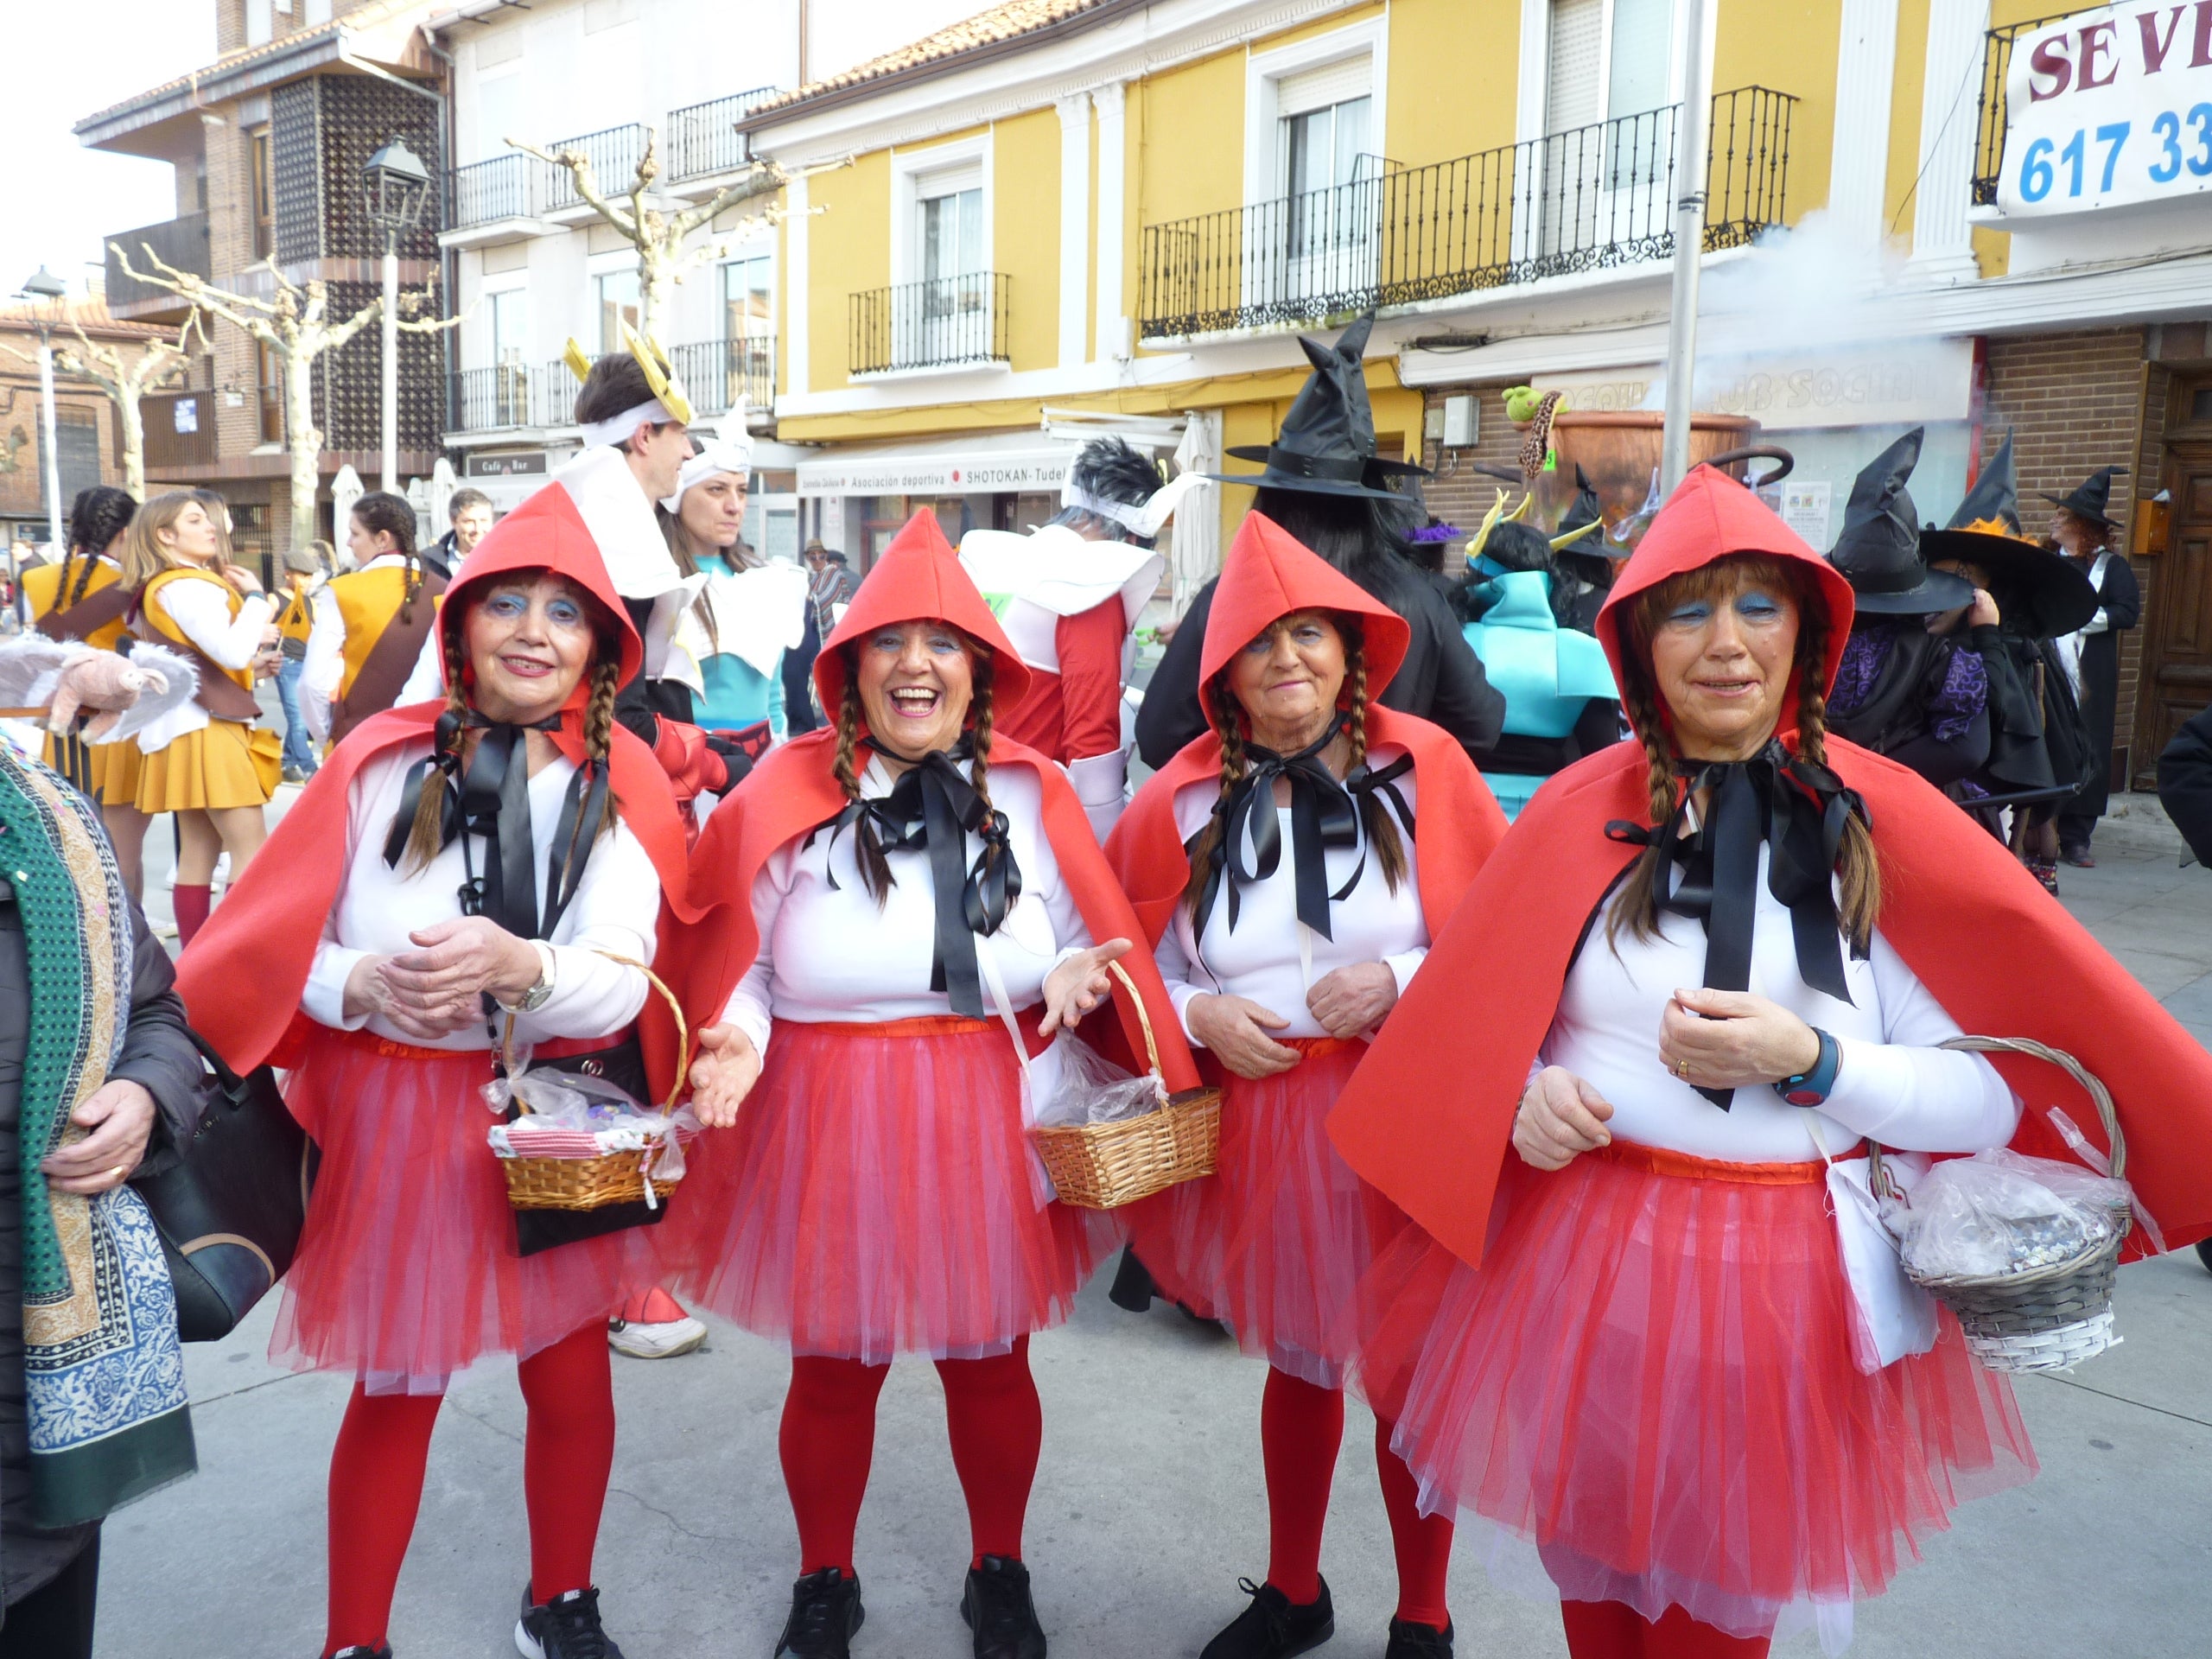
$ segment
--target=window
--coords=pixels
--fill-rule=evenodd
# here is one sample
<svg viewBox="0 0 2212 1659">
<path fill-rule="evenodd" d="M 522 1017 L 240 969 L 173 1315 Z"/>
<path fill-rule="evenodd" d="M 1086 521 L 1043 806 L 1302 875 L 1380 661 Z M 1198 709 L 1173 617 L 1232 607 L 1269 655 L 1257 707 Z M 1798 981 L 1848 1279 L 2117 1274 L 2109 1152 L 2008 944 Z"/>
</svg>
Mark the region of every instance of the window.
<svg viewBox="0 0 2212 1659">
<path fill-rule="evenodd" d="M 475 120 L 475 156 L 481 161 L 512 155 L 518 168 L 525 160 L 505 143 L 510 137 L 530 139 L 531 135 L 523 130 L 523 77 L 518 71 L 494 75 L 480 74 L 476 81 Z"/>
<path fill-rule="evenodd" d="M 270 128 L 264 127 L 249 133 L 251 191 L 253 221 L 253 250 L 256 259 L 266 258 L 273 251 L 273 158 Z"/>
<path fill-rule="evenodd" d="M 634 329 L 639 326 L 641 316 L 639 281 L 637 269 L 632 267 L 597 276 L 596 291 L 600 319 L 600 354 L 622 350 L 620 324 L 626 322 Z"/>
<path fill-rule="evenodd" d="M 721 266 L 725 338 L 734 340 L 760 337 L 772 333 L 771 257 L 765 253 L 729 262 Z"/>
<path fill-rule="evenodd" d="M 527 290 L 518 288 L 487 294 L 486 299 L 490 325 L 493 362 L 500 365 L 520 364 L 524 359 L 527 346 Z"/>
<path fill-rule="evenodd" d="M 982 255 L 982 192 L 979 185 L 923 194 L 918 203 L 920 219 L 918 245 L 920 253 L 920 277 L 927 283 L 972 275 L 981 270 Z"/>
<path fill-rule="evenodd" d="M 264 444 L 283 443 L 285 435 L 283 376 L 281 359 L 275 348 L 264 342 L 256 344 L 258 387 L 258 441 Z"/>
<path fill-rule="evenodd" d="M 273 21 L 271 0 L 245 0 L 245 20 L 246 39 L 248 46 L 257 46 L 267 43 L 272 38 Z"/>
<path fill-rule="evenodd" d="M 1365 94 L 1338 103 L 1282 117 L 1281 123 L 1286 194 L 1294 197 L 1357 182 L 1374 171 L 1368 156 L 1370 98 Z"/>
<path fill-rule="evenodd" d="M 1544 130 L 1548 134 L 1562 134 L 1586 125 L 1630 118 L 1665 108 L 1672 102 L 1673 0 L 1552 0 Z"/>
<path fill-rule="evenodd" d="M 1673 0 L 1550 0 L 1542 149 L 1541 252 L 1548 254 L 1651 235 L 1663 229 L 1675 133 L 1672 72 Z"/>
</svg>

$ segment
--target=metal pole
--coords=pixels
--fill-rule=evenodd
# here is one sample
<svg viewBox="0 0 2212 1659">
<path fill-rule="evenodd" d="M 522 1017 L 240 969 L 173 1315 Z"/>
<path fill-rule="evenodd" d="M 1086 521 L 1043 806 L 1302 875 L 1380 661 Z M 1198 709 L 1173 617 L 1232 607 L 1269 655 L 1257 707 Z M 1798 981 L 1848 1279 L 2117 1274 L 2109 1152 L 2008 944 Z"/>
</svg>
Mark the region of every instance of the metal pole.
<svg viewBox="0 0 2212 1659">
<path fill-rule="evenodd" d="M 48 505 L 50 556 L 58 559 L 64 550 L 59 464 L 54 357 L 49 330 L 42 324 L 38 327 L 40 377 L 45 456 L 44 483 Z"/>
<path fill-rule="evenodd" d="M 1677 124 L 1675 176 L 1678 193 L 1674 216 L 1674 252 L 1661 467 L 1662 492 L 1671 493 L 1689 470 L 1700 257 L 1704 228 L 1711 115 L 1707 67 L 1705 54 L 1705 0 L 1678 0 L 1681 32 L 1676 46 L 1683 64 L 1682 96 Z"/>
<path fill-rule="evenodd" d="M 387 230 L 382 267 L 383 310 L 382 319 L 381 453 L 382 488 L 388 493 L 399 493 L 397 448 L 398 264 L 396 232 Z"/>
</svg>

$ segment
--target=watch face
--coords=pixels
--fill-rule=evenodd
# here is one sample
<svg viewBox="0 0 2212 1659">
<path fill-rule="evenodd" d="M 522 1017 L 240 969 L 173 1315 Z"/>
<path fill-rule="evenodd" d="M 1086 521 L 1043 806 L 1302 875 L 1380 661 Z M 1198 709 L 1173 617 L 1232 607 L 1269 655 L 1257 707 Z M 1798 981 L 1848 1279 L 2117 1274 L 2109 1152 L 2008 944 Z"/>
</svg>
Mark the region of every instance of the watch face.
<svg viewBox="0 0 2212 1659">
<path fill-rule="evenodd" d="M 1819 1105 L 1825 1098 L 1825 1095 L 1798 1088 L 1783 1095 L 1783 1101 L 1794 1106 L 1808 1107 Z"/>
</svg>

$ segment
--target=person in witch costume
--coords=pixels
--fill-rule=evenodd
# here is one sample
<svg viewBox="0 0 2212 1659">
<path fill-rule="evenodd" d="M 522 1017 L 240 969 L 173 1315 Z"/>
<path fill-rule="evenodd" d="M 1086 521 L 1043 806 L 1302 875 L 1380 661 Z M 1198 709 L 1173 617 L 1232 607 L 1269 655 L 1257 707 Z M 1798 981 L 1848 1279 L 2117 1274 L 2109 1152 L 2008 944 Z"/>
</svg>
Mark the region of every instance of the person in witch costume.
<svg viewBox="0 0 2212 1659">
<path fill-rule="evenodd" d="M 2075 1055 L 2116 1098 L 2137 1195 L 2175 1246 L 2212 1228 L 2212 1058 L 1970 820 L 1913 773 L 1825 732 L 1825 695 L 1853 615 L 1850 585 L 1739 483 L 1700 466 L 1669 499 L 1619 579 L 1599 622 L 1637 737 L 1575 766 L 1540 795 L 1483 870 L 1338 1105 L 1328 1130 L 1344 1160 L 1417 1223 L 1371 1274 L 1363 1298 L 1362 1378 L 1432 1507 L 1489 1522 L 1502 1554 L 1532 1549 L 1558 1589 L 1573 1659 L 1763 1655 L 1777 1625 L 1810 1615 L 1832 1653 L 1847 1638 L 1853 1598 L 1878 1593 L 1961 1499 L 2027 1479 L 2035 1460 L 2007 1380 L 1980 1370 L 1947 1312 L 1925 1323 L 1891 1319 L 1877 1290 L 1900 1270 L 1839 1183 L 1863 1172 L 1862 1137 L 1923 1154 L 1994 1147 L 2067 1157 L 2042 1111 L 2062 1095 L 2076 1121 L 2094 1116 L 2056 1068 L 1937 1048 L 1962 1030 L 2035 1039 Z M 1522 993 L 1468 1017 L 1464 986 L 1510 960 Z"/>
<path fill-rule="evenodd" d="M 1411 631 L 1404 620 L 1257 512 L 1247 516 L 1225 559 L 1205 628 L 1202 681 L 1211 728 L 1145 783 L 1109 842 L 1108 856 L 1137 912 L 1188 1037 L 1205 1050 L 1204 1070 L 1225 1085 L 1218 1171 L 1130 1207 L 1129 1232 L 1166 1295 L 1230 1324 L 1243 1350 L 1269 1362 L 1260 1422 L 1270 1514 L 1269 1567 L 1249 1606 L 1205 1647 L 1205 1659 L 1278 1659 L 1318 1644 L 1333 1631 L 1332 1599 L 1319 1569 L 1324 1520 L 1341 1435 L 1352 1301 L 1362 1273 L 1404 1219 L 1336 1157 L 1322 1133 L 1326 1114 L 1487 855 L 1505 834 L 1505 819 L 1460 746 L 1439 728 L 1376 701 L 1403 662 Z M 1400 1601 L 1389 1627 L 1389 1659 L 1443 1659 L 1453 1642 L 1446 1596 L 1452 1527 L 1418 1516 L 1413 1478 L 1387 1447 L 1388 1424 L 1378 1429 L 1377 1462 L 1400 1567 Z"/>
<path fill-rule="evenodd" d="M 1607 550 L 1606 529 L 1593 485 L 1578 462 L 1575 470 L 1577 493 L 1559 524 L 1560 534 L 1551 539 L 1557 567 L 1564 577 L 1569 607 L 1560 622 L 1585 634 L 1594 634 L 1596 619 L 1616 575 L 1616 561 Z"/>
<path fill-rule="evenodd" d="M 1027 690 L 1031 676 L 928 512 L 902 529 L 867 576 L 815 664 L 816 685 L 835 725 L 776 748 L 707 823 L 694 861 L 695 899 L 711 909 L 689 964 L 685 1006 L 716 1014 L 692 1071 L 695 1110 L 715 1132 L 697 1141 L 670 1246 L 696 1300 L 749 1330 L 788 1344 L 794 1359 L 779 1442 L 798 1526 L 802 1567 L 777 1654 L 842 1656 L 863 1616 L 853 1541 L 872 1454 L 876 1399 L 894 1357 L 933 1358 L 945 1391 L 953 1459 L 968 1503 L 973 1545 L 962 1605 L 978 1659 L 1042 1659 L 1046 1650 L 1021 1553 L 1024 1516 L 1041 1442 L 1042 1414 L 1027 1358 L 1029 1334 L 1062 1320 L 1114 1230 L 1103 1215 L 1054 1204 L 1024 1134 L 1028 1097 L 1050 1098 L 1058 1056 L 1044 1040 L 1104 1001 L 1116 958 L 1141 989 L 1171 1090 L 1198 1084 L 1164 988 L 1072 788 L 1057 765 L 995 731 Z M 1129 1052 L 1144 1052 L 1135 1009 L 1120 1009 Z"/>
<path fill-rule="evenodd" d="M 1382 697 L 1386 706 L 1429 721 L 1448 731 L 1478 761 L 1491 751 L 1503 729 L 1505 705 L 1462 635 L 1441 577 L 1421 569 L 1407 539 L 1423 518 L 1417 502 L 1389 486 L 1392 480 L 1427 474 L 1419 466 L 1379 459 L 1362 356 L 1375 320 L 1370 314 L 1354 321 L 1332 345 L 1301 335 L 1300 344 L 1313 367 L 1272 445 L 1229 449 L 1230 456 L 1265 462 L 1263 473 L 1213 475 L 1220 481 L 1256 488 L 1253 511 L 1266 517 L 1409 622 L 1411 639 L 1404 663 Z M 1209 729 L 1199 668 L 1215 584 L 1210 582 L 1197 594 L 1149 682 L 1136 721 L 1137 747 L 1147 765 L 1157 770 Z"/>
<path fill-rule="evenodd" d="M 1906 485 L 1921 451 L 1925 429 L 1915 427 L 1887 448 L 1857 476 L 1847 505 L 1844 527 L 1828 557 L 1854 589 L 1855 615 L 1827 708 L 1829 730 L 1915 771 L 1940 790 L 1958 783 L 1987 764 L 1990 752 L 1989 682 L 1985 657 L 2002 658 L 1996 601 L 1961 576 L 1930 569 L 1921 556 L 1919 524 Z M 1954 631 L 1937 631 L 1955 616 Z"/>
<path fill-rule="evenodd" d="M 674 1027 L 637 965 L 657 958 L 660 925 L 687 920 L 685 836 L 667 779 L 652 752 L 613 718 L 617 686 L 638 670 L 642 648 L 585 522 L 565 492 L 541 490 L 485 537 L 457 572 L 438 616 L 448 683 L 443 699 L 373 715 L 334 751 L 179 965 L 179 988 L 194 1024 L 241 1073 L 264 1063 L 287 1069 L 286 1102 L 321 1148 L 321 1160 L 270 1349 L 279 1363 L 355 1376 L 331 1463 L 327 1655 L 381 1659 L 394 1587 L 416 1514 L 431 1431 L 448 1380 L 486 1354 L 516 1353 L 528 1413 L 524 1466 L 531 1555 L 516 1643 L 543 1659 L 611 1659 L 590 1570 L 615 1431 L 605 1323 L 627 1287 L 661 1278 L 653 1227 L 626 1226 L 523 1255 L 481 1097 L 508 1032 L 541 1063 L 595 1071 L 644 1101 L 666 1098 L 678 1063 Z M 594 1222 L 644 1220 L 630 1211 L 598 1211 Z"/>
<path fill-rule="evenodd" d="M 2119 634 L 2139 625 L 2141 613 L 2140 587 L 2126 557 L 2111 545 L 2120 524 L 2109 515 L 2112 478 L 2126 468 L 2109 467 L 2099 469 L 2066 497 L 2043 496 L 2056 507 L 2049 527 L 2064 555 L 2085 572 L 2096 593 L 2099 607 L 2088 622 L 2063 642 L 2063 650 L 2075 668 L 2074 679 L 2088 739 L 2088 776 L 2081 791 L 2061 806 L 2056 817 L 2062 861 L 2081 868 L 2094 868 L 2090 845 L 2096 823 L 2107 810 L 2119 687 Z"/>
</svg>

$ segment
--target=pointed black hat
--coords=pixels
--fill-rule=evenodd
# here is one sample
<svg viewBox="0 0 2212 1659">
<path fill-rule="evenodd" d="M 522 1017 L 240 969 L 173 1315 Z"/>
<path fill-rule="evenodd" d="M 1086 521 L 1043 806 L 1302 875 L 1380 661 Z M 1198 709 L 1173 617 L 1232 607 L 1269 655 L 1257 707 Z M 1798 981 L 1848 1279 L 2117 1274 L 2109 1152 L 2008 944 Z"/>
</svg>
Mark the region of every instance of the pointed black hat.
<svg viewBox="0 0 2212 1659">
<path fill-rule="evenodd" d="M 1857 476 L 1850 495 L 1840 534 L 1828 557 L 1851 582 L 1860 613 L 1889 615 L 1927 615 L 1965 607 L 1973 601 L 1973 585 L 1956 575 L 1929 570 L 1920 551 L 1921 534 L 1907 482 L 1920 456 L 1925 429 L 1915 427 L 1885 449 Z"/>
<path fill-rule="evenodd" d="M 2017 472 L 2012 452 L 2012 435 L 2009 430 L 1996 456 L 1987 463 L 1944 528 L 1926 527 L 1921 537 L 1923 556 L 1931 563 L 1947 560 L 1972 563 L 1988 575 L 1990 589 L 2006 622 L 2031 637 L 2048 638 L 2078 631 L 2094 617 L 2099 603 L 2096 590 L 2082 570 L 2062 555 L 2024 537 L 2017 509 Z"/>
<path fill-rule="evenodd" d="M 2118 521 L 2108 515 L 2113 476 L 2127 473 L 2126 467 L 2110 466 L 2100 468 L 2065 498 L 2038 492 L 2042 499 L 2107 531 L 2117 527 Z"/>
<path fill-rule="evenodd" d="M 1233 484 L 1345 496 L 1401 499 L 1401 493 L 1386 486 L 1389 476 L 1428 476 L 1427 469 L 1411 464 L 1378 459 L 1373 417 L 1363 372 L 1363 354 L 1376 318 L 1371 312 L 1355 320 L 1332 344 L 1301 335 L 1299 340 L 1313 370 L 1297 394 L 1272 445 L 1230 447 L 1228 456 L 1265 462 L 1264 473 L 1207 475 Z"/>
<path fill-rule="evenodd" d="M 1583 579 L 1604 587 L 1611 582 L 1615 560 L 1608 547 L 1601 505 L 1592 482 L 1579 462 L 1575 466 L 1576 494 L 1560 521 L 1560 533 L 1551 540 L 1562 567 Z"/>
</svg>

